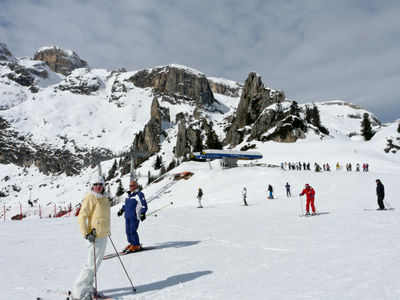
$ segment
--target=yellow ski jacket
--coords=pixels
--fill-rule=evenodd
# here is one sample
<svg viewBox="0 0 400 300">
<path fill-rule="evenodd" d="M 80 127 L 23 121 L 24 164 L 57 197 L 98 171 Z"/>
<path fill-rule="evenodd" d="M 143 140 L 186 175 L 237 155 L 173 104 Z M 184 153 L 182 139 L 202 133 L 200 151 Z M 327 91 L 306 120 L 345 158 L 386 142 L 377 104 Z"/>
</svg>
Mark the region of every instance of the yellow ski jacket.
<svg viewBox="0 0 400 300">
<path fill-rule="evenodd" d="M 84 237 L 91 232 L 94 227 L 96 230 L 96 238 L 103 238 L 110 235 L 110 204 L 107 195 L 97 193 L 93 191 L 89 191 L 85 196 L 82 203 L 78 218 L 78 222 L 81 232 Z"/>
</svg>

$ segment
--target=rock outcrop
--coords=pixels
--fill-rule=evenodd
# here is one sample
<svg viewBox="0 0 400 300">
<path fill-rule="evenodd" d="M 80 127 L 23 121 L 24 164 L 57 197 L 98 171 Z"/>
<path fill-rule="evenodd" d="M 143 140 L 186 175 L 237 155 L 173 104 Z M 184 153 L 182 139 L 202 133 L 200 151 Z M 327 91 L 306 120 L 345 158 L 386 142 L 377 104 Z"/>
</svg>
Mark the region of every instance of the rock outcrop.
<svg viewBox="0 0 400 300">
<path fill-rule="evenodd" d="M 37 145 L 28 138 L 21 135 L 16 131 L 11 128 L 9 123 L 0 116 L 0 164 L 9 164 L 11 163 L 21 167 L 28 167 L 32 165 L 36 166 L 39 171 L 47 175 L 65 173 L 70 176 L 79 174 L 82 164 L 82 160 L 68 150 L 58 149 L 52 149 L 43 145 Z"/>
<path fill-rule="evenodd" d="M 82 68 L 87 67 L 87 62 L 83 60 L 74 52 L 70 50 L 64 50 L 57 46 L 47 46 L 49 47 L 44 47 L 38 50 L 34 55 L 34 59 L 44 61 L 49 67 L 54 72 L 62 74 L 66 76 L 71 75 L 72 71 L 78 68 Z"/>
<path fill-rule="evenodd" d="M 285 99 L 285 94 L 281 91 L 273 91 L 265 87 L 261 80 L 260 76 L 253 72 L 251 72 L 245 82 L 239 104 L 234 118 L 232 124 L 228 130 L 225 142 L 233 147 L 242 142 L 245 132 L 245 127 L 254 124 L 263 112 L 265 108 L 275 103 L 283 102 Z M 270 127 L 270 123 L 265 124 L 260 120 L 257 125 L 256 131 L 258 135 L 262 132 L 267 131 Z M 264 118 L 264 122 L 274 118 L 274 116 L 268 116 L 268 111 L 267 114 Z M 270 113 L 274 113 L 271 110 Z"/>
<path fill-rule="evenodd" d="M 90 95 L 96 92 L 100 89 L 105 87 L 105 86 L 101 79 L 87 70 L 88 69 L 78 69 L 80 70 L 75 70 L 67 77 L 54 88 L 63 91 L 69 91 L 76 94 Z"/>
<path fill-rule="evenodd" d="M 166 66 L 143 70 L 136 73 L 128 79 L 136 86 L 143 88 L 149 87 L 154 89 L 154 95 L 165 95 L 169 96 L 171 102 L 178 103 L 181 101 L 187 101 L 198 106 L 211 106 L 215 101 L 214 96 L 207 79 L 204 74 L 200 73 L 188 68 L 174 65 L 168 65 Z"/>
<path fill-rule="evenodd" d="M 216 93 L 219 94 L 225 95 L 231 97 L 239 97 L 242 89 L 242 85 L 238 83 L 230 84 L 224 83 L 223 81 L 214 79 L 212 78 L 208 78 L 211 89 L 214 94 Z"/>
<path fill-rule="evenodd" d="M 176 144 L 174 151 L 175 157 L 184 157 L 191 152 L 191 150 L 187 137 L 187 132 L 185 123 L 182 119 L 178 124 L 178 130 Z"/>
</svg>

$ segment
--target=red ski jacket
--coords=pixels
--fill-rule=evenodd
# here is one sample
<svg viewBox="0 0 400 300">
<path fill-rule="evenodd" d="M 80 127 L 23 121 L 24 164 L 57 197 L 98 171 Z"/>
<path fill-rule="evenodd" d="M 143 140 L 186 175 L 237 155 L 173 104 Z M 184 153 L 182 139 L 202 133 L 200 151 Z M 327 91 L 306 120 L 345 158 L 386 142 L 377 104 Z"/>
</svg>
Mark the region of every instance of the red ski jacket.
<svg viewBox="0 0 400 300">
<path fill-rule="evenodd" d="M 302 195 L 306 194 L 307 200 L 311 200 L 314 199 L 315 192 L 313 188 L 311 187 L 307 188 L 303 189 L 303 190 L 300 195 Z"/>
</svg>

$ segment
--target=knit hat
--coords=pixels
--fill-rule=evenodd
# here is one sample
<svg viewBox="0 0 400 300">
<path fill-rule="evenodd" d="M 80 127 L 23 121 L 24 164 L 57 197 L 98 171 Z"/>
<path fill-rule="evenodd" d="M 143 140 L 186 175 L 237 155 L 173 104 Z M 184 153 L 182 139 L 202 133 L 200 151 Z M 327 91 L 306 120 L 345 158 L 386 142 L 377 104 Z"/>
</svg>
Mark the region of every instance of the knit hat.
<svg viewBox="0 0 400 300">
<path fill-rule="evenodd" d="M 103 186 L 105 183 L 103 177 L 98 175 L 94 175 L 91 177 L 91 181 L 90 182 L 92 185 L 96 183 L 101 183 Z"/>
</svg>

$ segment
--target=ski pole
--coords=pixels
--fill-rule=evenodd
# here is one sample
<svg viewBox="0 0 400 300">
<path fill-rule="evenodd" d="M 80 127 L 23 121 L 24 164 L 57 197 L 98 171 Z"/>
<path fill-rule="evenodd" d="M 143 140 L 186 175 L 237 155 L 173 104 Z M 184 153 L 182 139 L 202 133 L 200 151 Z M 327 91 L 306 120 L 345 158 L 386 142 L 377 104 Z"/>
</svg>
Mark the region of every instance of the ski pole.
<svg viewBox="0 0 400 300">
<path fill-rule="evenodd" d="M 384 200 L 384 202 L 386 205 L 387 206 L 391 209 L 392 209 L 392 207 L 388 202 L 387 200 Z"/>
<path fill-rule="evenodd" d="M 132 287 L 133 292 L 136 292 L 136 289 L 133 284 L 129 276 L 123 263 L 122 262 L 122 261 L 118 252 L 112 240 L 110 235 L 108 236 L 116 253 L 123 268 L 127 277 L 128 277 L 128 281 L 129 280 Z"/>
<path fill-rule="evenodd" d="M 299 195 L 300 200 L 301 204 L 302 215 L 304 215 L 304 211 L 303 208 L 301 195 Z"/>
<path fill-rule="evenodd" d="M 99 299 L 97 297 L 97 276 L 96 259 L 96 253 L 95 246 L 96 248 L 95 239 L 93 243 L 94 257 L 94 269 L 95 285 L 95 299 Z M 94 236 L 95 238 L 96 236 L 96 229 L 93 228 L 92 233 Z"/>
<path fill-rule="evenodd" d="M 145 215 L 148 216 L 149 216 L 157 212 L 158 211 L 159 211 L 171 205 L 173 205 L 173 202 L 170 202 L 170 203 L 162 207 L 151 212 Z"/>
</svg>

